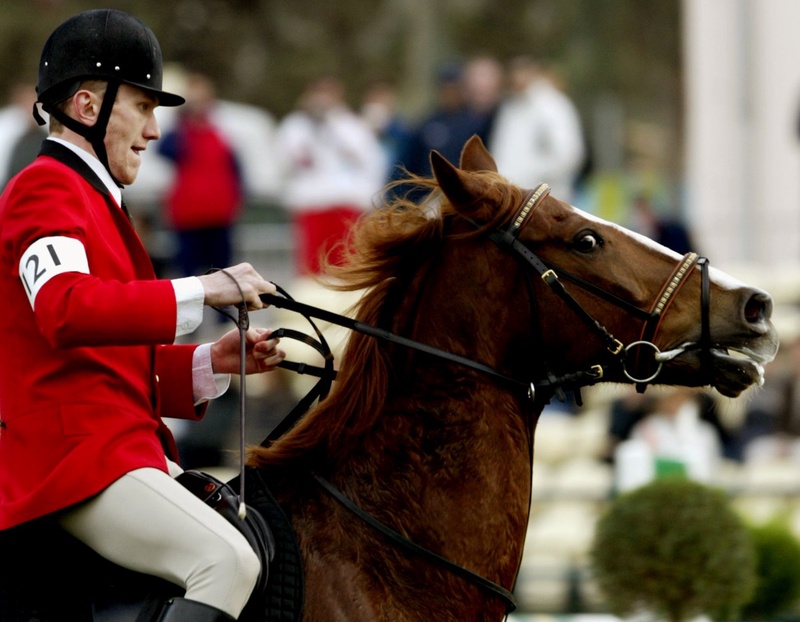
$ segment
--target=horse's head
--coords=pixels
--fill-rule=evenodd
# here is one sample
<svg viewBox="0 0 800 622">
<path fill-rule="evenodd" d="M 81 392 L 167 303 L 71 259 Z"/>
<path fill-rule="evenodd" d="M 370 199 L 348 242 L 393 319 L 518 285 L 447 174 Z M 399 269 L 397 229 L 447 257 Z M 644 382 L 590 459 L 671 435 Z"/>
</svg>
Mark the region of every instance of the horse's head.
<svg viewBox="0 0 800 622">
<path fill-rule="evenodd" d="M 436 153 L 432 154 L 432 167 L 440 189 L 468 227 L 486 228 L 531 277 L 536 303 L 519 310 L 537 322 L 531 333 L 547 353 L 548 363 L 565 373 L 602 364 L 605 381 L 640 381 L 691 386 L 711 384 L 726 396 L 735 396 L 763 378 L 763 365 L 774 358 L 779 343 L 770 319 L 773 303 L 767 293 L 739 282 L 692 254 L 683 257 L 649 239 L 585 213 L 550 196 L 544 190 L 538 197 L 509 184 L 497 183 L 496 164 L 479 139 L 473 138 L 464 148 L 459 169 Z"/>
</svg>

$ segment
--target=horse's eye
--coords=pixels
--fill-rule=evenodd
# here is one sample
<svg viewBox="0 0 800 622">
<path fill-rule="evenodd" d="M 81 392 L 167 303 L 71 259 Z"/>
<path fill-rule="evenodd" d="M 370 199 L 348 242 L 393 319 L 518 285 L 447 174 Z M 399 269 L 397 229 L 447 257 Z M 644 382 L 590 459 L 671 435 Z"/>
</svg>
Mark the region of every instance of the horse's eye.
<svg viewBox="0 0 800 622">
<path fill-rule="evenodd" d="M 602 240 L 595 232 L 583 232 L 577 236 L 574 243 L 574 249 L 579 252 L 584 253 L 590 253 L 602 245 Z"/>
</svg>

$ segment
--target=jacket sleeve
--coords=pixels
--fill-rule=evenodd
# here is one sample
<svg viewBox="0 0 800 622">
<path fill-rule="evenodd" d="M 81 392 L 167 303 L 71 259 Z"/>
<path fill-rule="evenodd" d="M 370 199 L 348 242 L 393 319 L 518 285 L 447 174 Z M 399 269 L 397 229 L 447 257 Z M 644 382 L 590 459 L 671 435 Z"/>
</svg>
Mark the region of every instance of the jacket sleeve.
<svg viewBox="0 0 800 622">
<path fill-rule="evenodd" d="M 158 379 L 158 392 L 159 416 L 164 417 L 197 420 L 201 419 L 205 414 L 208 404 L 204 403 L 196 407 L 194 406 L 192 370 L 192 357 L 197 345 L 168 345 L 156 347 L 156 367 Z"/>
<path fill-rule="evenodd" d="M 3 252 L 12 272 L 20 277 L 19 263 L 27 249 L 38 240 L 49 237 L 64 237 L 78 241 L 88 257 L 88 273 L 76 271 L 57 274 L 43 284 L 35 295 L 34 310 L 39 330 L 53 347 L 66 347 L 171 343 L 175 339 L 177 310 L 173 286 L 169 281 L 139 277 L 153 272 L 143 248 L 136 248 L 141 258 L 134 263 L 125 244 L 142 245 L 121 214 L 113 213 L 102 197 L 79 177 L 54 166 L 41 165 L 27 170 L 15 180 L 7 206 L 2 234 Z"/>
<path fill-rule="evenodd" d="M 177 309 L 173 287 L 169 281 L 136 281 L 125 283 L 114 281 L 104 281 L 91 275 L 65 273 L 54 278 L 43 287 L 36 298 L 35 315 L 39 330 L 53 347 L 79 347 L 84 346 L 164 344 L 171 343 L 175 339 Z"/>
</svg>

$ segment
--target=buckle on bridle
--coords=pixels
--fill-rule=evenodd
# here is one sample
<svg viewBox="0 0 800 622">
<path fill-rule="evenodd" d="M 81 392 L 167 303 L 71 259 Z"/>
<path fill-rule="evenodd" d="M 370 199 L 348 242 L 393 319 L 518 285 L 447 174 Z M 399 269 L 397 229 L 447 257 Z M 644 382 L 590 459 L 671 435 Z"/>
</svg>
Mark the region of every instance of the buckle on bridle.
<svg viewBox="0 0 800 622">
<path fill-rule="evenodd" d="M 547 269 L 541 276 L 542 280 L 549 284 L 553 281 L 558 280 L 558 276 L 553 269 Z"/>
<path fill-rule="evenodd" d="M 607 348 L 612 355 L 617 355 L 623 350 L 623 346 L 622 342 L 617 339 L 614 339 L 613 347 L 612 345 Z"/>
</svg>

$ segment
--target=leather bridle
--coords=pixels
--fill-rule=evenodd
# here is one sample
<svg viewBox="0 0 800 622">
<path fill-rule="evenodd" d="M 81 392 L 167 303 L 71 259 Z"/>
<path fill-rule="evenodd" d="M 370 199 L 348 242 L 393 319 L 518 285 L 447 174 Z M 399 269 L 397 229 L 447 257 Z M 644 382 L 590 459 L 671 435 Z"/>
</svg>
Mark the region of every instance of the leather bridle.
<svg viewBox="0 0 800 622">
<path fill-rule="evenodd" d="M 656 335 L 670 306 L 694 269 L 699 266 L 701 270 L 701 338 L 699 343 L 680 349 L 683 351 L 695 348 L 700 350 L 703 373 L 708 374 L 711 362 L 710 307 L 710 284 L 708 260 L 691 251 L 685 255 L 665 282 L 649 312 L 587 281 L 559 269 L 543 260 L 518 239 L 520 233 L 550 189 L 547 184 L 542 184 L 528 194 L 516 216 L 506 231 L 494 231 L 488 236 L 498 245 L 509 250 L 518 258 L 537 272 L 543 281 L 590 329 L 604 344 L 609 355 L 605 363 L 594 364 L 590 368 L 596 373 L 595 382 L 604 377 L 609 366 L 620 365 L 625 376 L 637 385 L 640 391 L 649 383 L 657 378 L 663 366 L 663 354 L 655 342 Z M 559 275 L 588 292 L 609 302 L 644 321 L 640 339 L 625 345 L 617 339 L 572 296 L 560 280 Z M 645 375 L 641 375 L 640 351 L 643 347 L 651 349 L 656 368 Z"/>
<path fill-rule="evenodd" d="M 545 379 L 526 381 L 514 378 L 486 365 L 345 316 L 295 301 L 279 288 L 280 295 L 261 294 L 264 303 L 299 313 L 308 319 L 316 331 L 319 341 L 296 331 L 279 329 L 274 336 L 301 340 L 319 351 L 326 361 L 325 368 L 285 361 L 281 365 L 299 373 L 320 377 L 326 382 L 315 397 L 325 396 L 335 375 L 329 347 L 311 319 L 316 318 L 367 335 L 404 346 L 480 372 L 508 386 L 526 389 L 531 400 L 539 389 L 551 390 L 558 395 L 565 389 L 577 389 L 595 384 L 606 376 L 610 368 L 620 365 L 624 376 L 641 387 L 657 378 L 666 359 L 654 340 L 670 306 L 694 269 L 701 267 L 701 338 L 699 343 L 683 346 L 680 352 L 699 348 L 705 373 L 709 368 L 711 352 L 710 318 L 710 285 L 708 260 L 691 252 L 685 255 L 665 282 L 649 312 L 611 293 L 544 260 L 517 238 L 550 190 L 548 184 L 542 184 L 528 194 L 507 230 L 493 230 L 488 237 L 502 248 L 507 250 L 525 266 L 533 268 L 543 281 L 587 326 L 603 342 L 608 355 L 604 361 L 590 365 L 587 369 L 568 372 L 559 376 L 548 371 Z M 643 322 L 640 339 L 625 345 L 575 299 L 562 282 L 562 278 L 591 294 L 613 304 Z M 648 370 L 646 375 L 641 375 L 641 348 L 650 348 L 657 371 Z M 531 308 L 536 309 L 530 281 Z M 289 426 L 281 426 L 282 432 Z"/>
</svg>

